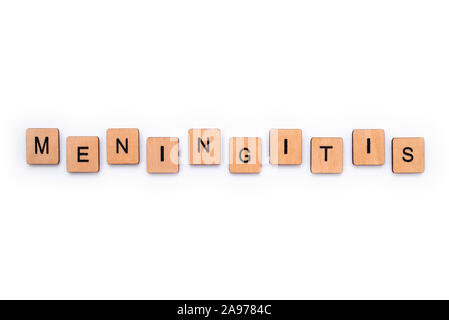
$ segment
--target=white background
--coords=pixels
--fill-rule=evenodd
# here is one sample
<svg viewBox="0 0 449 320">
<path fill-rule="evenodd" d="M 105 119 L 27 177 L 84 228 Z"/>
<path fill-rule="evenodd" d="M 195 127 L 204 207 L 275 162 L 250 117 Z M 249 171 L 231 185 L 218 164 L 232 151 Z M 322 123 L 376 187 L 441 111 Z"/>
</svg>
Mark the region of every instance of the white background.
<svg viewBox="0 0 449 320">
<path fill-rule="evenodd" d="M 0 105 L 1 111 L 0 298 L 405 298 L 449 298 L 448 134 L 449 80 L 449 1 L 91 1 L 0 1 Z M 109 127 L 139 127 L 142 142 L 149 136 L 180 137 L 181 165 L 178 175 L 149 175 L 146 171 L 145 145 L 141 142 L 141 163 L 137 166 L 107 166 L 104 134 Z M 385 128 L 387 141 L 386 165 L 375 168 L 357 168 L 351 165 L 351 131 L 356 128 Z M 61 162 L 59 166 L 28 166 L 25 159 L 25 130 L 29 127 L 55 127 L 61 130 Z M 268 133 L 270 128 L 302 128 L 304 133 L 303 164 L 297 167 L 277 168 L 268 164 Z M 101 146 L 101 168 L 99 174 L 70 174 L 66 172 L 65 140 L 68 135 L 99 135 Z M 231 136 L 261 136 L 264 162 L 261 175 L 230 175 L 227 168 L 228 140 Z M 215 127 L 222 129 L 223 153 L 222 165 L 215 167 L 193 167 L 188 165 L 188 128 Z M 314 175 L 309 172 L 309 139 L 315 136 L 335 136 L 344 137 L 344 172 L 340 175 Z M 426 142 L 426 172 L 418 175 L 395 175 L 391 173 L 391 137 L 423 136 Z"/>
</svg>

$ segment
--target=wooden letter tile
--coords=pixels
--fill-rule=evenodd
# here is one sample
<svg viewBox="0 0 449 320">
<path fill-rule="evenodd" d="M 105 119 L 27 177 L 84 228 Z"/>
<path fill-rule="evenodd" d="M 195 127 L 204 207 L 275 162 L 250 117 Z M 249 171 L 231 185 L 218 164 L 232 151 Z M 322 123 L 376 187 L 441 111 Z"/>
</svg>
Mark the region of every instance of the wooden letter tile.
<svg viewBox="0 0 449 320">
<path fill-rule="evenodd" d="M 380 129 L 358 129 L 353 131 L 353 164 L 357 166 L 372 165 L 383 165 L 385 161 L 385 135 L 384 130 Z"/>
<path fill-rule="evenodd" d="M 43 128 L 31 128 L 26 130 L 26 144 L 27 164 L 59 164 L 59 130 L 55 128 L 51 128 L 47 129 Z"/>
<path fill-rule="evenodd" d="M 341 173 L 343 169 L 343 138 L 312 138 L 310 147 L 311 151 L 311 173 Z"/>
<path fill-rule="evenodd" d="M 147 171 L 150 173 L 177 173 L 179 169 L 179 138 L 161 137 L 151 137 L 147 139 Z"/>
<path fill-rule="evenodd" d="M 271 129 L 270 132 L 270 163 L 276 165 L 298 165 L 302 163 L 302 131 L 299 129 Z"/>
<path fill-rule="evenodd" d="M 424 172 L 425 166 L 425 147 L 424 138 L 394 138 L 392 141 L 392 169 L 394 173 L 420 173 Z"/>
<path fill-rule="evenodd" d="M 219 129 L 189 129 L 189 158 L 190 164 L 195 165 L 216 165 L 220 164 L 221 156 L 221 137 Z"/>
<path fill-rule="evenodd" d="M 231 173 L 260 173 L 262 164 L 261 142 L 261 138 L 253 138 L 243 137 L 235 138 L 235 137 L 230 139 L 230 158 L 229 169 Z"/>
<path fill-rule="evenodd" d="M 139 129 L 108 129 L 106 134 L 107 138 L 107 160 L 109 164 L 139 164 Z"/>
<path fill-rule="evenodd" d="M 66 143 L 67 151 L 67 172 L 99 172 L 99 138 L 95 136 L 73 136 L 71 137 L 67 137 Z"/>
</svg>

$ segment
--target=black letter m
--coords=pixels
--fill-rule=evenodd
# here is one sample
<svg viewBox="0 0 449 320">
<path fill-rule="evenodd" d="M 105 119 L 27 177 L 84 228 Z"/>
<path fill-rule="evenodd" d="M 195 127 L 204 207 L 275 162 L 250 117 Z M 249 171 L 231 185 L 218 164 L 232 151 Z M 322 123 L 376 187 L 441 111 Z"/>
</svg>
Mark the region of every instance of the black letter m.
<svg viewBox="0 0 449 320">
<path fill-rule="evenodd" d="M 35 154 L 38 154 L 38 148 L 41 154 L 45 153 L 44 152 L 44 149 L 46 149 L 46 153 L 49 154 L 49 146 L 48 148 L 49 140 L 49 136 L 45 137 L 45 138 L 43 146 L 41 146 L 40 142 L 38 137 L 35 137 Z"/>
</svg>

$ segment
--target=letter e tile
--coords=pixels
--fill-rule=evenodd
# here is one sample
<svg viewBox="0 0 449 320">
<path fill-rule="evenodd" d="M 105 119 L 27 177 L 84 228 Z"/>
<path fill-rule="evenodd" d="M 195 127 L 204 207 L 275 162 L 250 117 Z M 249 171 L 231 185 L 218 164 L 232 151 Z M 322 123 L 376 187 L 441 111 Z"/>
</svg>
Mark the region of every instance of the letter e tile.
<svg viewBox="0 0 449 320">
<path fill-rule="evenodd" d="M 95 136 L 72 136 L 67 138 L 66 142 L 67 152 L 67 171 L 76 173 L 89 172 L 99 172 L 99 138 Z"/>
</svg>

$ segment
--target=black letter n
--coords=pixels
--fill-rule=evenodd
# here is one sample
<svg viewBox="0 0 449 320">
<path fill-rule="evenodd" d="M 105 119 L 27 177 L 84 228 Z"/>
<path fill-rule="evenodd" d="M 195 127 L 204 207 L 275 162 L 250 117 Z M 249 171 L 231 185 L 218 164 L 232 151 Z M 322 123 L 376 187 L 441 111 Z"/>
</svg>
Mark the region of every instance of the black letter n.
<svg viewBox="0 0 449 320">
<path fill-rule="evenodd" d="M 126 138 L 125 143 L 126 147 L 123 145 L 121 141 L 117 138 L 116 141 L 116 152 L 118 155 L 119 151 L 119 145 L 120 145 L 122 149 L 123 149 L 126 154 L 128 153 L 128 138 Z"/>
<path fill-rule="evenodd" d="M 204 144 L 204 143 L 201 138 L 198 138 L 198 153 L 202 152 L 201 151 L 201 146 L 203 146 L 207 153 L 208 151 L 209 153 L 210 145 L 210 139 L 208 136 L 207 140 L 207 144 Z"/>
<path fill-rule="evenodd" d="M 48 148 L 49 142 L 49 136 L 45 137 L 45 138 L 43 146 L 41 146 L 40 142 L 38 137 L 35 137 L 35 154 L 38 154 L 38 148 L 41 154 L 45 153 L 44 152 L 44 149 L 46 149 L 46 153 L 49 154 L 49 146 Z"/>
</svg>

